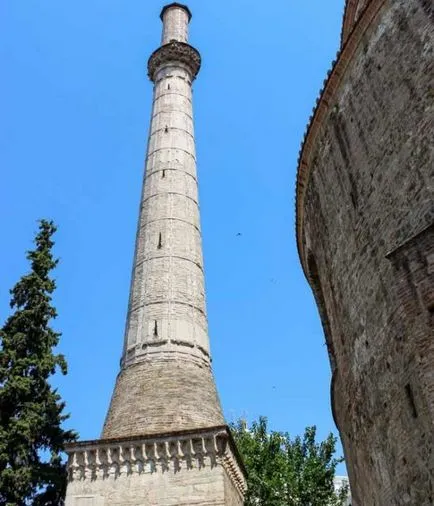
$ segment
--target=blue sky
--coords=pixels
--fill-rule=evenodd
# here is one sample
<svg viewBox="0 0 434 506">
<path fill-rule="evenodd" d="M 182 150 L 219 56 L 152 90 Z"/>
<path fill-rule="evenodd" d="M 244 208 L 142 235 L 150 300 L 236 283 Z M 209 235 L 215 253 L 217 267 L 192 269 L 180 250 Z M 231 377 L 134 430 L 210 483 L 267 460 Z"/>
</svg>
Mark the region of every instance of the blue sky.
<svg viewBox="0 0 434 506">
<path fill-rule="evenodd" d="M 159 14 L 164 3 L 159 0 L 5 0 L 0 17 L 0 47 L 4 76 L 0 83 L 0 161 L 3 169 L 0 189 L 1 245 L 0 318 L 8 315 L 9 289 L 27 269 L 24 253 L 31 245 L 38 217 L 53 218 L 58 225 L 56 253 L 62 261 L 56 273 L 58 287 L 54 301 L 60 314 L 55 326 L 63 332 L 60 350 L 68 357 L 69 376 L 56 379 L 71 415 L 69 424 L 79 431 L 82 439 L 98 438 L 119 367 L 152 92 L 146 73 L 147 58 L 159 44 L 161 29 Z M 268 416 L 272 428 L 298 434 L 308 425 L 317 424 L 320 437 L 335 429 L 330 411 L 330 372 L 322 330 L 311 292 L 303 275 L 296 252 L 294 210 L 296 162 L 302 134 L 324 78 L 338 47 L 344 0 L 267 1 L 245 0 L 192 0 L 191 43 L 201 51 L 204 64 L 194 89 L 194 100 L 209 322 L 215 374 L 227 420 Z"/>
</svg>

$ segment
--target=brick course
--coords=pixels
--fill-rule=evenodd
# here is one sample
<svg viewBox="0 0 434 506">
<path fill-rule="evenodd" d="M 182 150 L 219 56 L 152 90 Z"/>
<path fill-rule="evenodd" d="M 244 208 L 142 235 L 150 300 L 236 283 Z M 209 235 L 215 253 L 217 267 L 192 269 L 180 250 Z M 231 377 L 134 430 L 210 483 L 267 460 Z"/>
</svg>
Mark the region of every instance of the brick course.
<svg viewBox="0 0 434 506">
<path fill-rule="evenodd" d="M 245 489 L 244 471 L 224 420 L 212 372 L 207 323 L 192 104 L 192 85 L 201 64 L 199 52 L 187 44 L 190 10 L 174 2 L 163 9 L 163 46 L 152 54 L 148 64 L 148 74 L 154 83 L 153 107 L 137 233 L 130 294 L 121 365 L 100 440 L 69 446 L 67 506 L 141 505 L 146 506 L 241 506 Z M 185 432 L 190 434 L 186 441 Z"/>
<path fill-rule="evenodd" d="M 359 18 L 333 70 L 314 115 L 301 155 L 297 191 L 297 235 L 300 257 L 320 310 L 333 371 L 332 388 L 333 413 L 342 438 L 350 478 L 353 502 L 357 506 L 409 505 L 426 506 L 434 504 L 434 406 L 434 352 L 432 334 L 433 267 L 434 241 L 432 226 L 434 219 L 433 169 L 434 165 L 432 134 L 434 130 L 433 109 L 434 42 L 433 13 L 422 0 L 371 0 Z"/>
</svg>

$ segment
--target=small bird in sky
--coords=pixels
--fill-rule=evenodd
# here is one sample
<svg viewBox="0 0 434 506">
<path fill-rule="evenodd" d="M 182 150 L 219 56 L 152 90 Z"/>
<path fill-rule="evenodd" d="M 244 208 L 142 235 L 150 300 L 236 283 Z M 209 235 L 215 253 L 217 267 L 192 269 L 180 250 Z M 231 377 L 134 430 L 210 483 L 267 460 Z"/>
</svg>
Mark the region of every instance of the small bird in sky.
<svg viewBox="0 0 434 506">
<path fill-rule="evenodd" d="M 239 231 L 236 235 L 237 237 L 242 236 L 242 235 Z"/>
</svg>

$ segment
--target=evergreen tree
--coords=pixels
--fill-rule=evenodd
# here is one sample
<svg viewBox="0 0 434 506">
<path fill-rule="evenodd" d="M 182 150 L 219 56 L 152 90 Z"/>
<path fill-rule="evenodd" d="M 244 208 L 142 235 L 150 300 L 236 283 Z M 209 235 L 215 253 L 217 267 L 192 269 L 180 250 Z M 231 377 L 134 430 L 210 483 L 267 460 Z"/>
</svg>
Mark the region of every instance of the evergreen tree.
<svg viewBox="0 0 434 506">
<path fill-rule="evenodd" d="M 245 506 L 342 506 L 349 490 L 343 489 L 340 493 L 335 493 L 333 481 L 335 474 L 336 466 L 343 460 L 334 457 L 336 443 L 336 439 L 331 433 L 326 440 L 320 443 L 316 442 L 316 427 L 310 427 L 306 428 L 303 438 L 299 437 L 293 439 L 286 433 L 267 430 L 267 418 L 262 417 L 248 428 L 245 422 L 241 420 L 231 426 L 231 430 L 245 464 L 248 475 L 247 482 L 248 489 L 246 499 Z"/>
<path fill-rule="evenodd" d="M 65 375 L 67 371 L 66 361 L 62 355 L 54 354 L 53 350 L 59 342 L 60 334 L 50 327 L 50 323 L 57 315 L 56 309 L 51 305 L 52 294 L 56 286 L 54 280 L 50 278 L 50 272 L 59 263 L 52 256 L 52 237 L 56 230 L 54 223 L 42 220 L 35 241 L 35 249 L 26 253 L 31 265 L 30 273 L 22 277 L 12 290 L 10 306 L 14 311 L 0 331 L 0 505 L 19 506 L 30 504 L 37 506 L 52 506 L 61 504 L 66 484 L 66 467 L 61 458 L 65 443 L 74 441 L 77 435 L 72 431 L 62 429 L 62 423 L 69 417 L 63 413 L 65 405 L 57 391 L 50 385 L 49 378 L 59 369 Z"/>
</svg>

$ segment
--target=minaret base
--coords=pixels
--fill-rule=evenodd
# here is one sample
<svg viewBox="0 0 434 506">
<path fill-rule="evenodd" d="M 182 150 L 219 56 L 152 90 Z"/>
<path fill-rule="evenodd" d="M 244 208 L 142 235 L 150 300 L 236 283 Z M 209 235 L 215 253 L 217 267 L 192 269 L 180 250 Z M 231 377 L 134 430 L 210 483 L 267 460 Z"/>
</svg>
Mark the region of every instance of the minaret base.
<svg viewBox="0 0 434 506">
<path fill-rule="evenodd" d="M 68 486 L 65 506 L 231 506 L 242 506 L 246 486 L 242 464 L 227 426 L 220 426 L 202 430 L 177 432 L 151 436 L 117 439 L 111 439 L 83 442 L 68 446 Z"/>
<path fill-rule="evenodd" d="M 211 367 L 203 362 L 194 362 L 190 359 L 183 359 L 179 352 L 172 352 L 173 358 L 159 357 L 158 353 L 141 361 L 123 368 L 118 376 L 101 437 L 105 439 L 109 439 L 166 433 L 200 429 L 225 424 Z"/>
</svg>

